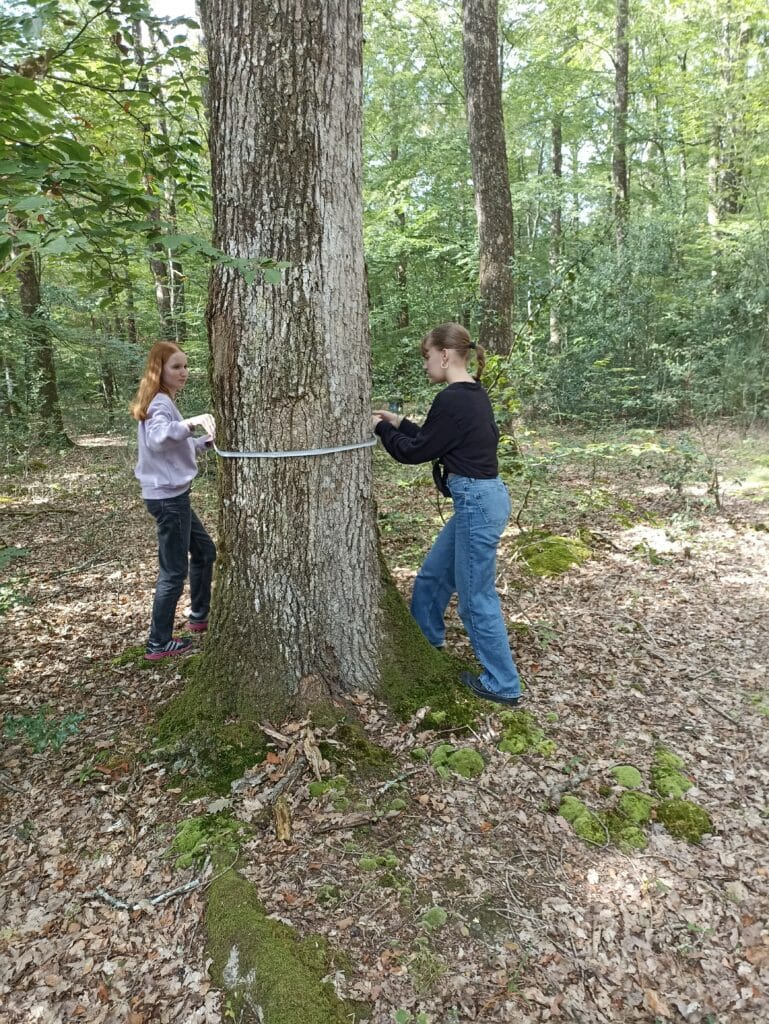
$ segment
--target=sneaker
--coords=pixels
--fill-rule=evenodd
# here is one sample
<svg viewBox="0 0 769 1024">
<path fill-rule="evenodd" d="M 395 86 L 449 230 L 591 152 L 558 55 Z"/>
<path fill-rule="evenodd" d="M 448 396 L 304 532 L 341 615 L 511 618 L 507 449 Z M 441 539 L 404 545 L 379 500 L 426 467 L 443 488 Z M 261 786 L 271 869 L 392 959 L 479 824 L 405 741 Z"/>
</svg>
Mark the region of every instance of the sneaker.
<svg viewBox="0 0 769 1024">
<path fill-rule="evenodd" d="M 472 691 L 477 697 L 510 707 L 514 707 L 520 704 L 521 696 L 513 697 L 507 697 L 501 694 L 490 691 L 481 684 L 479 677 L 469 672 L 462 672 L 460 676 L 460 680 L 462 684 Z"/>
<path fill-rule="evenodd" d="M 164 645 L 156 647 L 148 647 L 144 656 L 145 660 L 159 660 L 166 657 L 185 654 L 191 651 L 193 646 L 191 640 L 186 639 L 172 639 Z"/>
<path fill-rule="evenodd" d="M 208 630 L 208 619 L 197 619 L 189 618 L 187 624 L 188 631 L 192 633 L 202 633 Z"/>
</svg>

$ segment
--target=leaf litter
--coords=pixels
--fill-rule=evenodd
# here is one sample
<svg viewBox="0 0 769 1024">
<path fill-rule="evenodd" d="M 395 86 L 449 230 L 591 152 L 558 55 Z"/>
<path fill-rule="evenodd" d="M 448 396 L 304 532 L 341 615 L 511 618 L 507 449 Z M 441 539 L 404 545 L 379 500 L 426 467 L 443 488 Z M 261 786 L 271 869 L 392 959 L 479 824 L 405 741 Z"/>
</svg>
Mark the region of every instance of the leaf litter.
<svg viewBox="0 0 769 1024">
<path fill-rule="evenodd" d="M 253 830 L 243 849 L 244 869 L 270 914 L 305 933 L 325 936 L 335 959 L 328 978 L 340 995 L 369 1003 L 372 1024 L 404 1022 L 689 1021 L 699 1024 L 756 1024 L 769 1018 L 769 797 L 766 572 L 769 548 L 766 495 L 727 493 L 724 510 L 655 488 L 652 480 L 615 466 L 604 487 L 628 498 L 655 526 L 621 525 L 606 507 L 551 511 L 546 527 L 565 534 L 582 526 L 601 534 L 591 559 L 561 576 L 532 579 L 503 539 L 498 582 L 531 712 L 555 748 L 548 754 L 503 755 L 497 748 L 502 726 L 492 706 L 468 735 L 420 731 L 420 715 L 406 725 L 395 723 L 375 696 L 353 697 L 367 736 L 392 754 L 391 777 L 384 782 L 329 765 L 318 749 L 335 738 L 300 722 L 274 723 L 270 756 L 234 786 L 230 798 L 183 802 L 146 745 L 143 729 L 182 685 L 176 670 L 113 665 L 110 660 L 143 640 L 154 578 L 152 525 L 132 491 L 130 452 L 89 446 L 69 453 L 52 469 L 4 477 L 0 529 L 3 543 L 29 551 L 6 567 L 4 576 L 21 603 L 11 602 L 2 620 L 3 715 L 85 716 L 60 748 L 34 753 L 18 734 L 5 740 L 0 789 L 3 876 L 0 885 L 0 1022 L 221 1022 L 227 1009 L 208 979 L 203 915 L 211 866 L 203 861 L 181 870 L 169 850 L 179 822 L 225 809 Z M 632 764 L 645 777 L 660 745 L 680 756 L 693 786 L 686 795 L 708 811 L 715 829 L 697 846 L 675 839 L 653 820 L 644 851 L 581 842 L 552 805 L 564 791 L 597 808 L 619 789 L 611 769 Z M 430 486 L 415 472 L 398 489 L 379 463 L 380 506 L 410 522 L 408 530 L 383 533 L 396 580 L 407 596 L 419 556 L 440 524 Z M 476 749 L 487 765 L 479 779 L 443 776 L 411 752 L 441 743 Z M 558 483 L 583 493 L 595 484 L 573 466 Z M 454 610 L 447 631 L 452 648 L 470 654 Z M 200 487 L 206 519 L 214 521 L 211 476 Z M 347 771 L 344 783 L 309 788 L 337 772 Z M 263 813 L 270 801 L 281 806 L 277 816 Z"/>
</svg>

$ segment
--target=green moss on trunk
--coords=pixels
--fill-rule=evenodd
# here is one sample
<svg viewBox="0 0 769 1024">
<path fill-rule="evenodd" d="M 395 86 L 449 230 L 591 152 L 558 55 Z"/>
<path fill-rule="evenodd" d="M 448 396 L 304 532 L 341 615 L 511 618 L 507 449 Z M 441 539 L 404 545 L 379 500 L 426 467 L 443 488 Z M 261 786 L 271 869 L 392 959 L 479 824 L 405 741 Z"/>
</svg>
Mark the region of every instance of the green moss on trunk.
<svg viewBox="0 0 769 1024">
<path fill-rule="evenodd" d="M 206 916 L 208 935 L 208 952 L 212 959 L 211 973 L 214 980 L 227 994 L 236 1019 L 254 1023 L 261 1020 L 268 1024 L 356 1024 L 370 1016 L 365 1007 L 344 1002 L 337 997 L 331 985 L 321 981 L 331 970 L 329 951 L 321 940 L 312 938 L 299 939 L 292 929 L 281 923 L 268 918 L 256 895 L 255 888 L 234 870 L 229 870 L 212 882 Z"/>
</svg>

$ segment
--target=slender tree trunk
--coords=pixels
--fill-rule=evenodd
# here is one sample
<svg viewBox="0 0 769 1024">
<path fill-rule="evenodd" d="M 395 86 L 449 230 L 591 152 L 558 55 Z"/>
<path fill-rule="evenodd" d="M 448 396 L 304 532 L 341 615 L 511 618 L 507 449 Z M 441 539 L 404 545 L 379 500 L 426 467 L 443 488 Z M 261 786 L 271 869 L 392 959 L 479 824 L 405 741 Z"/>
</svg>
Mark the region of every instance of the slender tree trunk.
<svg viewBox="0 0 769 1024">
<path fill-rule="evenodd" d="M 337 0 L 301 5 L 294 0 L 242 3 L 238 0 L 207 0 L 203 10 L 208 53 L 215 244 L 230 256 L 245 259 L 271 258 L 291 262 L 280 283 L 247 282 L 240 272 L 219 265 L 212 272 L 207 316 L 212 357 L 213 391 L 220 447 L 234 451 L 286 451 L 356 443 L 370 437 L 370 366 L 362 237 L 361 162 L 361 86 L 362 23 L 360 3 Z M 222 460 L 220 479 L 220 560 L 205 671 L 234 692 L 237 706 L 256 706 L 277 717 L 296 703 L 307 705 L 335 693 L 376 686 L 379 675 L 379 585 L 370 450 L 362 449 L 314 457 Z"/>
<path fill-rule="evenodd" d="M 510 351 L 512 336 L 514 231 L 498 58 L 498 0 L 463 0 L 463 40 L 466 105 L 479 239 L 479 280 L 482 315 L 478 339 L 489 352 L 504 354 Z"/>
<path fill-rule="evenodd" d="M 169 340 L 177 340 L 173 322 L 167 251 L 160 240 L 151 244 L 151 254 L 149 258 L 149 267 L 154 283 L 155 296 L 162 337 Z M 149 90 L 149 78 L 145 69 L 145 60 L 142 39 L 142 22 L 138 19 L 133 19 L 132 26 L 135 60 L 139 73 L 138 83 L 142 89 Z M 148 177 L 145 187 L 146 194 L 155 201 L 149 214 L 149 218 L 156 226 L 158 236 L 162 231 L 161 199 Z M 146 147 L 151 134 L 151 125 L 147 122 L 142 125 L 143 143 Z"/>
<path fill-rule="evenodd" d="M 629 206 L 627 143 L 627 129 L 629 86 L 629 44 L 628 40 L 629 18 L 629 0 L 616 0 L 615 15 L 615 37 L 614 60 L 615 73 L 614 86 L 614 108 L 612 138 L 613 153 L 612 158 L 613 208 L 615 220 L 616 241 L 619 248 L 625 241 Z"/>
<path fill-rule="evenodd" d="M 560 353 L 562 346 L 560 318 L 559 314 L 558 279 L 562 254 L 562 202 L 561 197 L 562 175 L 562 115 L 560 111 L 554 115 L 551 128 L 552 152 L 552 168 L 555 196 L 551 212 L 549 260 L 550 275 L 549 332 L 549 349 L 554 354 Z"/>
<path fill-rule="evenodd" d="M 71 445 L 70 441 L 65 432 L 58 390 L 52 338 L 45 316 L 41 300 L 39 260 L 30 251 L 20 258 L 16 271 L 19 288 L 20 305 L 25 319 L 29 344 L 28 375 L 27 389 L 29 398 L 38 398 L 37 412 L 40 423 L 38 439 L 41 443 L 53 446 Z"/>
</svg>

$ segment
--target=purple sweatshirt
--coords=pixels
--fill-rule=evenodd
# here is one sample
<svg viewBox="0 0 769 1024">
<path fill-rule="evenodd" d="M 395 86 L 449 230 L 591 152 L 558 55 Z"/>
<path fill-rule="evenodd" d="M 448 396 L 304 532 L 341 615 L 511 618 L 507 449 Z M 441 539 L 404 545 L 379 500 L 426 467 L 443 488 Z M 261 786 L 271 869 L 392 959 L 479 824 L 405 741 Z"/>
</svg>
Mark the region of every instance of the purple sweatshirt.
<svg viewBox="0 0 769 1024">
<path fill-rule="evenodd" d="M 208 434 L 195 439 L 190 430 L 183 422 L 183 418 L 170 396 L 160 392 L 149 404 L 146 420 L 138 423 L 138 460 L 134 474 L 140 482 L 143 499 L 155 500 L 175 497 L 186 492 L 197 473 L 196 453 L 212 447 L 213 440 Z"/>
</svg>

